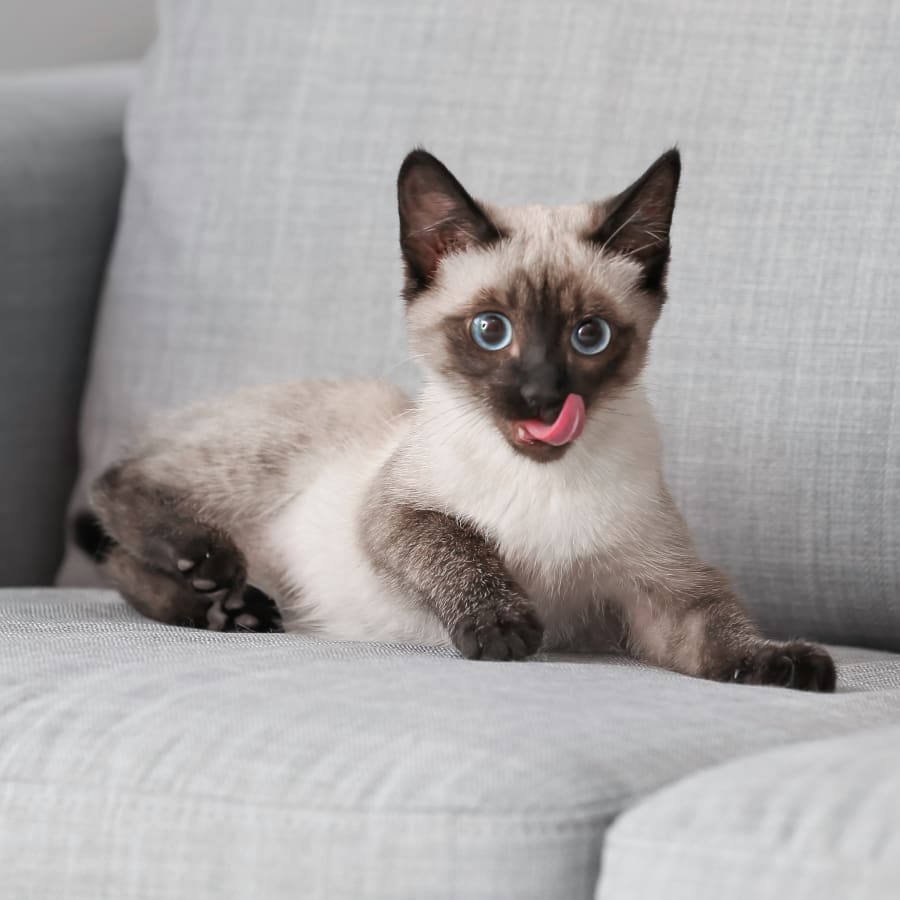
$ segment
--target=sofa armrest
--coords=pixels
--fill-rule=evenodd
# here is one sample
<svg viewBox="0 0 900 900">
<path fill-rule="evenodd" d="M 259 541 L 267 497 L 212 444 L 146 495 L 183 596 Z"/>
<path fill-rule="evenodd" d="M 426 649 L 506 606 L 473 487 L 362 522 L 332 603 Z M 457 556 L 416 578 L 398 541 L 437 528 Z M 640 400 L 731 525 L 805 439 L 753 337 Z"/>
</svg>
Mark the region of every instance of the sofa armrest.
<svg viewBox="0 0 900 900">
<path fill-rule="evenodd" d="M 122 146 L 123 113 L 133 74 L 132 66 L 115 65 L 0 77 L 0 412 L 0 585 L 50 583 L 61 552 L 64 509 L 74 479 L 77 459 L 77 420 L 91 337 L 95 307 L 114 231 L 124 166 Z"/>
</svg>

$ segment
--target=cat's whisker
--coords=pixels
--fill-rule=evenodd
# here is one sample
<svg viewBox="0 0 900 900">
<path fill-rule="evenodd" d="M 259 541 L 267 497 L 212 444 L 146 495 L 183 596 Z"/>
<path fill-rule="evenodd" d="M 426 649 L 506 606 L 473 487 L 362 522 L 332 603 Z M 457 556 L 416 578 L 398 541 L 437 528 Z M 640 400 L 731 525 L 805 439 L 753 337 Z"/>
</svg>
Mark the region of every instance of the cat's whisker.
<svg viewBox="0 0 900 900">
<path fill-rule="evenodd" d="M 601 253 L 606 249 L 610 242 L 630 224 L 637 218 L 641 211 L 642 210 L 638 209 L 615 229 L 606 239 L 599 249 Z"/>
<path fill-rule="evenodd" d="M 626 255 L 636 255 L 652 247 L 659 245 L 662 242 L 659 240 L 655 240 L 651 242 L 643 245 L 639 247 L 628 250 Z"/>
<path fill-rule="evenodd" d="M 477 237 L 470 229 L 467 223 L 458 216 L 451 215 L 430 223 L 428 225 L 418 229 L 407 232 L 407 237 L 416 237 L 425 235 L 436 232 L 445 226 L 452 226 L 455 231 L 466 236 L 472 241 L 476 241 Z"/>
<path fill-rule="evenodd" d="M 607 414 L 611 414 L 626 417 L 633 417 L 633 414 L 611 407 L 603 405 L 595 405 L 593 408 Z"/>
</svg>

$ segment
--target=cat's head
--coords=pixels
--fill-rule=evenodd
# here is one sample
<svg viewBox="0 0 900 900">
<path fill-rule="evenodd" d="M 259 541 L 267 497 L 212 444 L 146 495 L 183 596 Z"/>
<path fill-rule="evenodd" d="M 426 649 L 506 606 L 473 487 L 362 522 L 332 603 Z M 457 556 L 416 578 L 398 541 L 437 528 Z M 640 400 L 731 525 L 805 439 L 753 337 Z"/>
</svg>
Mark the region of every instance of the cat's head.
<svg viewBox="0 0 900 900">
<path fill-rule="evenodd" d="M 508 443 L 519 452 L 543 463 L 560 457 L 581 432 L 586 418 L 609 406 L 637 378 L 646 361 L 650 335 L 665 299 L 665 280 L 670 251 L 669 234 L 680 172 L 680 156 L 675 148 L 662 155 L 639 179 L 618 195 L 603 201 L 568 207 L 495 208 L 475 201 L 441 162 L 421 149 L 408 154 L 398 176 L 400 239 L 405 266 L 405 295 L 411 346 L 431 378 L 447 382 L 455 392 L 485 408 Z"/>
</svg>

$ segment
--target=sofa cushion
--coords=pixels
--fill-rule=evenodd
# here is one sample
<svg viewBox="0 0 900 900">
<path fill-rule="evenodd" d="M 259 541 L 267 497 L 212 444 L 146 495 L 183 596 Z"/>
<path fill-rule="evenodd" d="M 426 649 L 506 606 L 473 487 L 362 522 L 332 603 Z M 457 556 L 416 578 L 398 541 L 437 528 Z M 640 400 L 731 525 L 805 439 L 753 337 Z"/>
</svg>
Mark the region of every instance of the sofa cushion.
<svg viewBox="0 0 900 900">
<path fill-rule="evenodd" d="M 220 634 L 168 627 L 140 618 L 112 593 L 97 591 L 7 591 L 0 596 L 0 866 L 6 895 L 84 900 L 291 898 L 299 896 L 341 900 L 459 898 L 590 898 L 595 890 L 604 829 L 625 805 L 699 768 L 785 743 L 900 721 L 900 656 L 862 650 L 839 650 L 840 690 L 836 695 L 815 695 L 770 688 L 712 684 L 614 658 L 553 657 L 522 664 L 466 662 L 447 650 L 316 641 L 293 635 Z"/>
<path fill-rule="evenodd" d="M 603 857 L 603 873 L 597 900 L 721 900 L 756 900 L 773 896 L 801 900 L 894 900 L 900 893 L 900 727 L 889 727 L 831 739 L 794 745 L 704 771 L 654 795 L 623 815 L 609 831 Z"/>
<path fill-rule="evenodd" d="M 895 301 L 900 235 L 896 53 L 900 20 L 883 0 L 774 0 L 726 6 L 710 0 L 643 0 L 626 4 L 399 0 L 388 5 L 352 0 L 321 4 L 266 0 L 164 0 L 160 33 L 134 97 L 127 128 L 129 173 L 122 222 L 102 309 L 82 430 L 85 470 L 75 505 L 84 504 L 84 486 L 146 415 L 248 382 L 352 374 L 391 375 L 406 383 L 393 180 L 404 152 L 420 141 L 442 157 L 473 191 L 497 202 L 570 202 L 618 191 L 676 140 L 684 153 L 684 177 L 676 214 L 670 302 L 658 332 L 650 380 L 665 427 L 668 475 L 705 554 L 730 572 L 767 629 L 900 649 L 900 393 L 900 324 Z M 71 559 L 62 581 L 91 580 Z M 345 341 L 347 321 L 365 341 Z"/>
</svg>

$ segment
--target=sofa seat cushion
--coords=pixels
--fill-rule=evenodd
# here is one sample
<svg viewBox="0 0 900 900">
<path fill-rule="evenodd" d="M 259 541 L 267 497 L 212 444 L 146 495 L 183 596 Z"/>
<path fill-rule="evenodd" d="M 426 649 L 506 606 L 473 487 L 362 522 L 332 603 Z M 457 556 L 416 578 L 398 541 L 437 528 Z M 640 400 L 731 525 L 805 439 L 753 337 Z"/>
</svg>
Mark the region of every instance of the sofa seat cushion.
<svg viewBox="0 0 900 900">
<path fill-rule="evenodd" d="M 840 691 L 830 696 L 702 682 L 614 657 L 550 657 L 523 664 L 466 662 L 449 650 L 318 641 L 291 635 L 218 634 L 163 626 L 140 618 L 111 593 L 97 590 L 6 590 L 0 597 L 0 869 L 6 894 L 90 900 L 322 897 L 331 900 L 381 898 L 587 898 L 594 895 L 605 828 L 625 806 L 695 770 L 778 745 L 900 722 L 900 656 L 864 650 L 839 650 Z"/>
<path fill-rule="evenodd" d="M 890 900 L 900 896 L 900 727 L 887 727 L 820 741 L 800 743 L 706 770 L 654 795 L 621 817 L 609 832 L 604 853 L 604 872 L 597 900 L 663 899 L 668 900 L 755 900 L 772 897 L 789 897 L 793 900 Z"/>
</svg>

